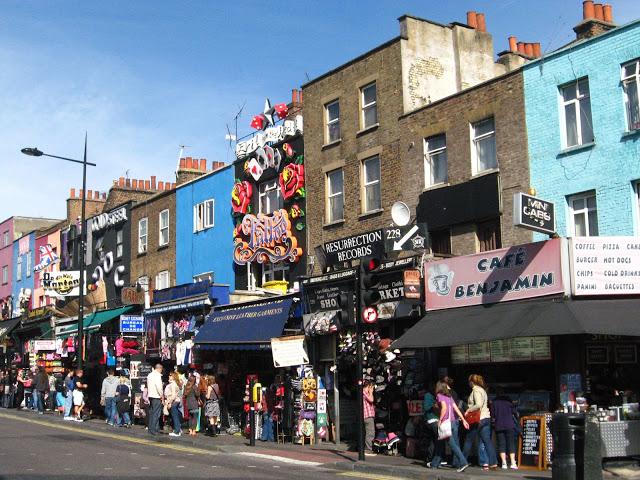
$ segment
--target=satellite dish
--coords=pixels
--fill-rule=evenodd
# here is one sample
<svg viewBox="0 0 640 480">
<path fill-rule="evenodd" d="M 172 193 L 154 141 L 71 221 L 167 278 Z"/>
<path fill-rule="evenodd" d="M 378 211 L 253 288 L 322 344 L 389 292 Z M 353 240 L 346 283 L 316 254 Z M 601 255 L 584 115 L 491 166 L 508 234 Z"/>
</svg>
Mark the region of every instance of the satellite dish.
<svg viewBox="0 0 640 480">
<path fill-rule="evenodd" d="M 394 223 L 399 226 L 404 226 L 408 224 L 410 220 L 411 215 L 409 207 L 405 203 L 401 201 L 397 201 L 392 205 L 391 212 L 391 216 Z"/>
</svg>

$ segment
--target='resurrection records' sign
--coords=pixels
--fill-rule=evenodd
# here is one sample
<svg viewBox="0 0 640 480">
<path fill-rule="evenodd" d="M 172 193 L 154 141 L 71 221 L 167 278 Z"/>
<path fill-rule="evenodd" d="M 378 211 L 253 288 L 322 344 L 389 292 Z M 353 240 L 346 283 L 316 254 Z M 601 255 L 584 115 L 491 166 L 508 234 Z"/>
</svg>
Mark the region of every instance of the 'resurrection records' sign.
<svg viewBox="0 0 640 480">
<path fill-rule="evenodd" d="M 514 193 L 513 209 L 514 225 L 518 226 L 542 233 L 549 234 L 555 233 L 555 221 L 554 204 L 521 192 Z"/>
<path fill-rule="evenodd" d="M 297 246 L 297 240 L 291 229 L 291 223 L 287 210 L 279 209 L 268 215 L 260 214 L 256 215 L 250 214 L 245 215 L 242 221 L 236 228 L 234 232 L 234 261 L 241 266 L 255 261 L 261 263 L 297 262 L 302 254 L 302 248 Z"/>
<path fill-rule="evenodd" d="M 369 255 L 378 256 L 383 254 L 385 250 L 384 229 L 380 229 L 363 233 L 325 243 L 323 246 L 327 265 L 332 265 L 358 259 Z"/>
<path fill-rule="evenodd" d="M 62 271 L 60 272 L 46 272 L 42 274 L 42 285 L 46 296 L 53 297 L 70 297 L 79 296 L 80 276 L 80 271 Z"/>
<path fill-rule="evenodd" d="M 572 286 L 572 293 L 577 296 L 594 295 L 617 295 L 640 294 L 640 237 L 622 237 L 575 237 L 570 239 Z"/>
<path fill-rule="evenodd" d="M 564 293 L 564 285 L 562 274 L 561 247 L 562 239 L 552 239 L 547 241 L 528 244 L 433 262 L 428 262 L 424 264 L 426 306 L 426 310 L 433 310 L 494 303 Z"/>
</svg>

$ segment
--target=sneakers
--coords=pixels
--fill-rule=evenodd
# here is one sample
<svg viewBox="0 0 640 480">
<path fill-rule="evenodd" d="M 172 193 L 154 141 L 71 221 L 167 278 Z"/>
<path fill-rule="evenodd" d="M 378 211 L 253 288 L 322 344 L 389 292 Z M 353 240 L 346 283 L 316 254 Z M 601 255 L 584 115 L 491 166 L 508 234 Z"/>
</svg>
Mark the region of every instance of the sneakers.
<svg viewBox="0 0 640 480">
<path fill-rule="evenodd" d="M 80 418 L 76 417 L 72 419 L 74 420 L 72 421 L 78 422 L 82 422 L 84 421 Z"/>
<path fill-rule="evenodd" d="M 174 437 L 180 437 L 182 435 L 181 432 L 176 433 L 172 432 L 171 433 L 170 431 L 169 436 Z"/>
<path fill-rule="evenodd" d="M 518 470 L 518 465 L 514 463 L 515 464 L 512 464 L 510 468 L 513 470 Z M 502 467 L 505 468 L 507 467 Z"/>
<path fill-rule="evenodd" d="M 503 463 L 501 466 L 501 468 L 505 470 L 509 468 L 508 467 L 506 463 Z"/>
<path fill-rule="evenodd" d="M 377 454 L 375 452 L 371 451 L 366 451 L 365 454 L 365 456 L 377 456 Z"/>
<path fill-rule="evenodd" d="M 465 471 L 469 466 L 469 464 L 467 464 L 461 467 L 456 470 L 459 473 L 461 473 Z"/>
<path fill-rule="evenodd" d="M 66 416 L 68 417 L 64 417 L 63 420 L 66 421 L 74 421 L 74 418 L 70 416 Z"/>
</svg>

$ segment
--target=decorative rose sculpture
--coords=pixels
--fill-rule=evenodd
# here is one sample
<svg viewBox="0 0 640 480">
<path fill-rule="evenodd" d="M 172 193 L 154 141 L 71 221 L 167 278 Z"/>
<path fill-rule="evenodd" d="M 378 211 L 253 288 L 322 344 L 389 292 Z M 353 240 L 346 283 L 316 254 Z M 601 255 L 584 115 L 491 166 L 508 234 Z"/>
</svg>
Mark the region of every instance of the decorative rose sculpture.
<svg viewBox="0 0 640 480">
<path fill-rule="evenodd" d="M 232 207 L 234 214 L 246 214 L 248 211 L 251 203 L 253 186 L 247 180 L 242 182 L 236 182 L 232 190 L 231 197 L 232 195 Z"/>
<path fill-rule="evenodd" d="M 294 164 L 292 163 L 285 166 L 279 176 L 279 186 L 284 199 L 287 200 L 297 195 L 304 196 L 304 187 L 305 183 L 304 176 L 304 166 L 300 164 Z"/>
</svg>

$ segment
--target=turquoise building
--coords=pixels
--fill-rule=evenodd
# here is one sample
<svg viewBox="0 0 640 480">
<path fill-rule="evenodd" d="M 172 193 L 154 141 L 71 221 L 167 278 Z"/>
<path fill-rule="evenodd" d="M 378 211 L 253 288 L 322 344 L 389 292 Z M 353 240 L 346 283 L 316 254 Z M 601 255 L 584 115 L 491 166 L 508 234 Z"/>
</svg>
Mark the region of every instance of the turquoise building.
<svg viewBox="0 0 640 480">
<path fill-rule="evenodd" d="M 640 235 L 639 209 L 640 153 L 640 109 L 638 92 L 640 87 L 640 21 L 634 21 L 591 38 L 580 40 L 523 66 L 525 101 L 531 184 L 539 197 L 555 203 L 557 233 L 563 236 L 624 235 Z M 536 233 L 538 241 L 546 236 Z"/>
</svg>

